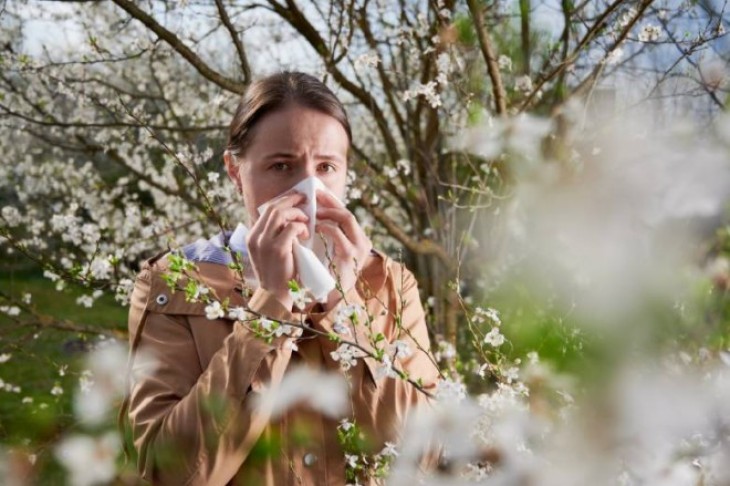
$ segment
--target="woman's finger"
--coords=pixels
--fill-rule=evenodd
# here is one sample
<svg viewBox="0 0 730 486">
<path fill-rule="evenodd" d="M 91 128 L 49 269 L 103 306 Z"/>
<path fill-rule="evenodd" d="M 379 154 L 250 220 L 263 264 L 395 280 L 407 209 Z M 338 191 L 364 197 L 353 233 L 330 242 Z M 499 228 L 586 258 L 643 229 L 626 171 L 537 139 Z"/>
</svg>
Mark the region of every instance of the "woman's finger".
<svg viewBox="0 0 730 486">
<path fill-rule="evenodd" d="M 291 193 L 282 195 L 275 199 L 266 207 L 264 212 L 259 217 L 253 225 L 247 239 L 252 242 L 258 242 L 271 216 L 276 211 L 288 207 L 293 207 L 305 201 L 307 196 L 297 192 L 293 192 Z"/>
<path fill-rule="evenodd" d="M 307 239 L 309 234 L 307 225 L 303 223 L 294 222 L 287 225 L 276 238 L 272 244 L 272 249 L 277 250 L 281 250 L 286 256 L 291 252 L 293 244 L 300 239 Z"/>
<path fill-rule="evenodd" d="M 309 219 L 303 211 L 296 207 L 287 207 L 282 209 L 273 210 L 269 216 L 262 233 L 265 238 L 276 238 L 286 225 L 292 222 L 299 222 L 306 223 Z"/>
<path fill-rule="evenodd" d="M 355 247 L 342 231 L 340 227 L 332 223 L 320 222 L 315 226 L 315 230 L 329 236 L 334 246 L 335 254 L 338 258 L 340 258 L 355 254 Z"/>
<path fill-rule="evenodd" d="M 278 209 L 295 206 L 306 201 L 307 197 L 306 195 L 300 192 L 291 190 L 267 202 L 263 212 L 260 217 L 271 214 L 271 211 Z"/>
<path fill-rule="evenodd" d="M 317 211 L 317 219 L 322 220 L 330 220 L 340 226 L 347 237 L 355 246 L 359 246 L 363 245 L 367 238 L 364 232 L 357 222 L 353 214 L 345 208 L 339 208 L 319 207 Z"/>
<path fill-rule="evenodd" d="M 338 199 L 334 196 L 329 193 L 324 191 L 318 190 L 316 194 L 317 203 L 325 207 L 338 208 L 344 208 L 344 204 Z"/>
</svg>

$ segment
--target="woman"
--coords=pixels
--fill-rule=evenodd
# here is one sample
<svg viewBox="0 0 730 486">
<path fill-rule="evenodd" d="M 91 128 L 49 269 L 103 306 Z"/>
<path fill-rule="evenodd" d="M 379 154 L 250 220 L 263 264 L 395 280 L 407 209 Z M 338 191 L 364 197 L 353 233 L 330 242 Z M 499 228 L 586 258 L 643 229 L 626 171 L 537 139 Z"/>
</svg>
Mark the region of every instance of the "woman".
<svg viewBox="0 0 730 486">
<path fill-rule="evenodd" d="M 343 430 L 340 422 L 304 405 L 295 405 L 278 418 L 251 405 L 266 388 L 279 382 L 298 365 L 339 372 L 338 344 L 328 338 L 345 305 L 360 306 L 371 318 L 356 321 L 352 338 L 372 353 L 374 337 L 381 332 L 385 338 L 380 344 L 403 343 L 413 352 L 400 354 L 395 364 L 426 390 L 433 389 L 438 373 L 427 353 L 429 341 L 415 278 L 410 272 L 381 253 L 371 250 L 371 243 L 353 215 L 336 200 L 345 195 L 348 152 L 351 140 L 350 126 L 342 104 L 324 84 L 307 74 L 284 72 L 251 84 L 234 115 L 224 158 L 227 172 L 242 194 L 251 221 L 245 240 L 237 229 L 227 245 L 242 252 L 248 281 L 257 282 L 250 297 L 244 296 L 242 281 L 228 264 L 232 258 L 221 247 L 220 238 L 187 246 L 183 253 L 197 265 L 197 274 L 213 294 L 233 307 L 242 305 L 255 315 L 282 322 L 306 322 L 313 330 L 300 336 L 281 336 L 268 343 L 253 332 L 250 323 L 207 312 L 205 302 L 188 302 L 183 291 L 172 292 L 163 277 L 170 270 L 171 260 L 165 253 L 145 262 L 138 277 L 131 301 L 129 328 L 133 352 L 129 413 L 142 476 L 156 484 L 346 484 L 346 460 L 337 432 Z M 384 363 L 367 357 L 348 370 L 351 410 L 345 417 L 363 430 L 373 451 L 381 450 L 387 441 L 397 441 L 404 419 L 415 406 L 428 401 L 427 395 L 405 380 L 379 376 Z M 307 177 L 317 177 L 328 191 L 317 191 L 316 231 L 326 236 L 333 245 L 332 265 L 340 284 L 320 303 L 311 303 L 302 310 L 295 307 L 287 282 L 298 277 L 293 249 L 299 240 L 309 238 L 308 218 L 301 206 L 307 196 L 289 189 Z M 258 209 L 264 203 L 270 203 L 260 215 Z"/>
</svg>

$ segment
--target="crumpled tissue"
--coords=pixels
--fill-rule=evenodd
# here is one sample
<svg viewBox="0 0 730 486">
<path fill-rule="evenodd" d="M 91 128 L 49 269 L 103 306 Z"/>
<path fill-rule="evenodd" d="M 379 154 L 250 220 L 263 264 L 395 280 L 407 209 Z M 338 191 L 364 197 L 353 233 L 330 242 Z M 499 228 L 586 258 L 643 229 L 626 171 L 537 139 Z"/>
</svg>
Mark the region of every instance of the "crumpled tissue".
<svg viewBox="0 0 730 486">
<path fill-rule="evenodd" d="M 310 291 L 314 299 L 318 302 L 325 302 L 329 293 L 336 287 L 336 282 L 327 267 L 327 247 L 332 251 L 332 244 L 328 237 L 323 241 L 322 237 L 315 232 L 317 206 L 316 191 L 323 191 L 332 195 L 338 202 L 340 201 L 317 177 L 311 176 L 301 181 L 285 192 L 296 191 L 304 194 L 307 198 L 306 202 L 300 207 L 309 218 L 308 222 L 309 238 L 294 244 L 294 250 L 295 262 L 299 276 L 300 283 Z M 271 203 L 271 200 L 258 207 L 259 214 L 262 214 Z"/>
</svg>

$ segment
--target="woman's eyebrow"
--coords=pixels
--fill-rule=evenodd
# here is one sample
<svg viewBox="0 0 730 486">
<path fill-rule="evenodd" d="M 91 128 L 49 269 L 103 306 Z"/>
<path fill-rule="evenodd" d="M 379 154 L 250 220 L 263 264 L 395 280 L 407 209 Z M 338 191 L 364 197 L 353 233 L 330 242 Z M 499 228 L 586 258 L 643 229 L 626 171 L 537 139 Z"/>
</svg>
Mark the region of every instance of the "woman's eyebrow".
<svg viewBox="0 0 730 486">
<path fill-rule="evenodd" d="M 313 156 L 317 159 L 323 159 L 339 161 L 343 161 L 344 159 L 342 156 L 335 153 L 330 154 L 328 153 L 318 153 Z"/>
<path fill-rule="evenodd" d="M 297 158 L 297 154 L 290 152 L 285 152 L 279 151 L 281 152 L 276 152 L 268 154 L 263 158 L 269 159 L 280 158 L 287 158 L 292 159 Z"/>
<path fill-rule="evenodd" d="M 299 157 L 297 153 L 282 151 L 271 153 L 264 156 L 265 159 L 279 159 L 283 158 L 288 159 L 295 159 Z M 333 160 L 341 162 L 345 160 L 342 156 L 335 153 L 318 153 L 313 155 L 315 159 L 320 159 Z"/>
</svg>

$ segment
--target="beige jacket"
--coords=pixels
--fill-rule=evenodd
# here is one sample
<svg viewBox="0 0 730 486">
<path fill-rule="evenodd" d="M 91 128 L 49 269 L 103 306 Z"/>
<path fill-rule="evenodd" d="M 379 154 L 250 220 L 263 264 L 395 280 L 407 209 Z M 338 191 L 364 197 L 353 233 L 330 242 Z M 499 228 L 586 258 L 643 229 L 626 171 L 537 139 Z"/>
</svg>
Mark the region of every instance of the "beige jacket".
<svg viewBox="0 0 730 486">
<path fill-rule="evenodd" d="M 301 363 L 331 372 L 340 368 L 330 355 L 337 345 L 325 337 L 298 340 L 299 351 L 294 351 L 279 337 L 269 344 L 253 335 L 242 323 L 225 318 L 207 320 L 203 303 L 188 303 L 182 291 L 172 292 L 162 278 L 168 258 L 159 256 L 145 262 L 134 286 L 129 317 L 129 333 L 132 349 L 129 412 L 141 475 L 155 484 L 194 485 L 286 485 L 290 484 L 345 485 L 345 459 L 336 435 L 338 422 L 301 405 L 293 408 L 276 420 L 250 406 L 251 398 L 269 384 L 280 381 L 289 368 Z M 407 340 L 414 354 L 400 362 L 413 380 L 421 379 L 425 389 L 433 391 L 439 373 L 424 350 L 431 349 L 416 281 L 408 269 L 375 251 L 355 288 L 346 295 L 344 301 L 364 305 L 372 319 L 372 333 L 382 332 L 388 341 Z M 397 441 L 405 418 L 414 407 L 430 399 L 402 379 L 375 379 L 376 362 L 368 357 L 349 370 L 353 417 L 371 438 L 374 451 L 379 451 L 385 441 Z M 245 304 L 235 273 L 222 264 L 198 263 L 200 276 L 220 299 L 229 298 L 232 306 Z M 290 312 L 266 290 L 256 289 L 248 302 L 249 309 L 275 320 L 299 321 L 302 315 Z M 330 331 L 337 308 L 323 313 L 311 313 L 302 317 L 316 329 Z M 362 323 L 356 328 L 358 344 L 366 343 L 369 332 Z M 399 311 L 402 317 L 398 326 L 396 316 Z M 431 467 L 435 458 L 425 460 Z"/>
</svg>

